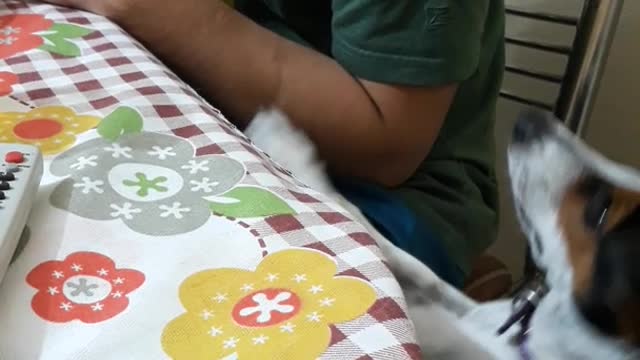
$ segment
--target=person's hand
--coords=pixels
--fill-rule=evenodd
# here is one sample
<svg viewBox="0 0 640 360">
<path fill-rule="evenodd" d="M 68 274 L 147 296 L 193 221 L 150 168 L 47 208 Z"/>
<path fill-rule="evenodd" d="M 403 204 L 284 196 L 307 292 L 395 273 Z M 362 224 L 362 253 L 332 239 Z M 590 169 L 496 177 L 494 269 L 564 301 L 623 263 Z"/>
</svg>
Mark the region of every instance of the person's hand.
<svg viewBox="0 0 640 360">
<path fill-rule="evenodd" d="M 57 5 L 75 8 L 91 12 L 100 15 L 105 16 L 129 30 L 144 32 L 148 30 L 150 23 L 157 25 L 162 24 L 159 28 L 156 26 L 150 26 L 159 31 L 164 31 L 168 28 L 164 24 L 174 23 L 174 19 L 189 19 L 193 17 L 193 13 L 209 10 L 212 7 L 223 5 L 226 3 L 220 0 L 208 0 L 204 1 L 200 0 L 40 0 L 45 2 Z M 135 29 L 129 29 L 130 26 Z"/>
</svg>

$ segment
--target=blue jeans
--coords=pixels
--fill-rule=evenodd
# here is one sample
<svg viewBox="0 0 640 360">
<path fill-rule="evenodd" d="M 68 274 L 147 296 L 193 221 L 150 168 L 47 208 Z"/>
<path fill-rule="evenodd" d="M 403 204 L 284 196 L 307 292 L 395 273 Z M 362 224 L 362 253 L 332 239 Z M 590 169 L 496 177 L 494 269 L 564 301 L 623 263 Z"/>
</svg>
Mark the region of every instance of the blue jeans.
<svg viewBox="0 0 640 360">
<path fill-rule="evenodd" d="M 436 235 L 431 232 L 428 225 L 418 219 L 413 212 L 406 206 L 402 200 L 394 196 L 393 193 L 382 188 L 367 183 L 334 179 L 334 183 L 343 196 L 360 209 L 377 230 L 398 247 L 409 253 L 427 265 L 431 270 L 448 283 L 459 288 L 464 285 L 464 274 L 453 261 Z"/>
</svg>

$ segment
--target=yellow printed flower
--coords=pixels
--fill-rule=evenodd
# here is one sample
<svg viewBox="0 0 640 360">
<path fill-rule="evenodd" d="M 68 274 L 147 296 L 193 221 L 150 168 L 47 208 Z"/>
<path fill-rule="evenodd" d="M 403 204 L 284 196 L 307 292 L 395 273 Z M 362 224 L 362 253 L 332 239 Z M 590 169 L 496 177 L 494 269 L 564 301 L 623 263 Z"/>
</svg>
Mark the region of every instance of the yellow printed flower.
<svg viewBox="0 0 640 360">
<path fill-rule="evenodd" d="M 254 271 L 235 269 L 220 269 L 204 271 L 191 276 L 182 283 L 179 294 L 182 303 L 187 312 L 176 318 L 167 325 L 162 336 L 162 348 L 173 360 L 205 360 L 230 358 L 247 359 L 283 359 L 298 360 L 315 359 L 323 353 L 329 345 L 331 336 L 329 325 L 353 320 L 364 314 L 375 303 L 376 295 L 371 286 L 355 277 L 335 276 L 338 267 L 329 256 L 317 251 L 305 249 L 293 249 L 274 253 L 264 258 Z"/>
<path fill-rule="evenodd" d="M 0 114 L 0 142 L 28 144 L 38 146 L 43 154 L 47 155 L 60 153 L 69 148 L 75 143 L 77 135 L 94 128 L 99 122 L 100 118 L 89 116 L 78 116 L 69 107 L 53 106 L 35 109 L 26 113 L 8 112 Z"/>
</svg>

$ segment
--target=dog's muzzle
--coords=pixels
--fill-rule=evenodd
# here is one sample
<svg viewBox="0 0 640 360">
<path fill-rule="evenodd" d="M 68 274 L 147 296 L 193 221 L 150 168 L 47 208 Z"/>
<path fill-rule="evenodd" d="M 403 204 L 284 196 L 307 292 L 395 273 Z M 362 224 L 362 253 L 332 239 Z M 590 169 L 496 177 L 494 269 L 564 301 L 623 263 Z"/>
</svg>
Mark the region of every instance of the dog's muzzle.
<svg viewBox="0 0 640 360">
<path fill-rule="evenodd" d="M 539 140 L 552 131 L 552 119 L 544 112 L 537 110 L 528 110 L 521 114 L 515 124 L 512 135 L 512 142 L 515 144 L 525 144 Z"/>
</svg>

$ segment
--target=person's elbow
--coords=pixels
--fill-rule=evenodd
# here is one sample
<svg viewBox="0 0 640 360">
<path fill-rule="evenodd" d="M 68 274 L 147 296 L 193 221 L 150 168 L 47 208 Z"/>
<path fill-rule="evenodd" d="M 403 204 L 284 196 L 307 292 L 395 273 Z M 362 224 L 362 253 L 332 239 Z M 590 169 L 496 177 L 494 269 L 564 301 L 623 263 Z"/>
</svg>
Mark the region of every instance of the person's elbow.
<svg viewBox="0 0 640 360">
<path fill-rule="evenodd" d="M 346 131 L 349 135 L 344 142 L 348 146 L 340 147 L 339 151 L 328 151 L 332 155 L 328 162 L 339 168 L 340 175 L 355 177 L 388 188 L 398 187 L 409 180 L 416 172 L 430 152 L 444 123 L 458 86 L 454 84 L 437 87 L 413 87 L 382 84 L 361 80 L 372 102 L 362 102 L 362 107 L 370 110 L 371 104 L 375 105 L 377 117 L 373 118 L 370 111 L 359 111 L 359 117 L 352 111 L 352 127 Z M 351 154 L 344 154 L 345 149 Z"/>
<path fill-rule="evenodd" d="M 364 171 L 363 176 L 364 180 L 368 181 L 384 188 L 396 188 L 407 182 L 416 172 L 426 157 L 428 152 L 423 145 L 422 149 L 396 149 L 396 151 L 391 151 L 387 150 L 385 155 L 375 159 L 376 166 L 367 168 L 369 169 Z"/>
<path fill-rule="evenodd" d="M 370 136 L 368 159 L 364 159 L 369 167 L 363 170 L 366 174 L 367 180 L 388 188 L 398 187 L 406 182 L 413 176 L 429 154 L 438 137 L 444 123 L 457 90 L 457 83 L 438 87 L 412 87 L 394 86 L 365 82 L 365 86 L 369 91 L 379 110 L 383 127 L 374 135 Z"/>
<path fill-rule="evenodd" d="M 437 138 L 443 119 L 432 116 L 423 122 L 412 120 L 413 125 L 420 122 L 420 126 L 405 126 L 386 128 L 375 135 L 367 137 L 369 141 L 358 141 L 359 148 L 353 152 L 358 155 L 347 160 L 343 157 L 340 162 L 346 175 L 356 176 L 368 182 L 387 188 L 395 188 L 407 182 L 417 171 L 429 154 Z"/>
</svg>

